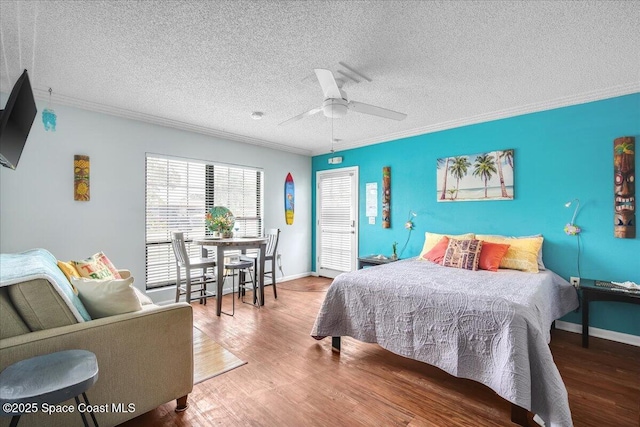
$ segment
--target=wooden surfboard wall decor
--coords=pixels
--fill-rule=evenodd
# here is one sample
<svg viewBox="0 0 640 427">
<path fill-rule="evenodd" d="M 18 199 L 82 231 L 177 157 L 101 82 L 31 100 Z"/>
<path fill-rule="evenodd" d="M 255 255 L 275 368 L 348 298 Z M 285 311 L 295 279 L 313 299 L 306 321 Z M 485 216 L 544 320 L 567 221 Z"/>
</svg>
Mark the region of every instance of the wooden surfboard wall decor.
<svg viewBox="0 0 640 427">
<path fill-rule="evenodd" d="M 294 208 L 295 190 L 294 181 L 291 173 L 288 173 L 285 180 L 284 191 L 285 220 L 287 225 L 292 225 L 294 218 Z"/>
</svg>

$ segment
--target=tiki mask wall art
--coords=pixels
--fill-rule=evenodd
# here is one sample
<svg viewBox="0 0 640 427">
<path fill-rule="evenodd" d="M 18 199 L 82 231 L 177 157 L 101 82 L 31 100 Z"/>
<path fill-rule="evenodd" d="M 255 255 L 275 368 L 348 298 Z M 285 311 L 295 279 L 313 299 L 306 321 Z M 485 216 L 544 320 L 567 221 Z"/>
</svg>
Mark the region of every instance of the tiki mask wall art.
<svg viewBox="0 0 640 427">
<path fill-rule="evenodd" d="M 90 201 L 90 165 L 89 156 L 81 155 L 74 155 L 74 200 L 79 201 Z"/>
<path fill-rule="evenodd" d="M 390 219 L 390 169 L 392 168 L 388 167 L 383 167 L 383 185 L 382 208 L 382 228 L 391 228 Z"/>
<path fill-rule="evenodd" d="M 621 137 L 614 140 L 614 236 L 618 238 L 636 238 L 635 192 L 635 137 Z"/>
</svg>

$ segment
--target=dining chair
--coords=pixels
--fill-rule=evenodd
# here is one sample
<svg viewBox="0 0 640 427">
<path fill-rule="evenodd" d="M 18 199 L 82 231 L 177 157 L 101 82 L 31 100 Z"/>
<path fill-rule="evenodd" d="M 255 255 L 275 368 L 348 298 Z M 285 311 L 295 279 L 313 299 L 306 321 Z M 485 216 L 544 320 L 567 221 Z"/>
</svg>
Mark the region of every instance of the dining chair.
<svg viewBox="0 0 640 427">
<path fill-rule="evenodd" d="M 212 292 L 207 292 L 207 283 L 215 283 L 215 275 L 206 275 L 209 268 L 215 269 L 216 265 L 215 259 L 207 258 L 190 258 L 187 250 L 183 232 L 172 232 L 172 245 L 176 261 L 177 280 L 176 285 L 176 297 L 175 301 L 178 302 L 181 295 L 185 295 L 186 300 L 189 304 L 193 300 L 199 299 L 201 304 L 206 304 L 207 298 L 215 296 Z M 182 285 L 181 274 L 181 268 L 184 268 L 186 277 L 184 286 Z M 192 276 L 192 270 L 200 270 L 200 274 Z M 199 293 L 199 298 L 192 298 L 192 293 Z"/>
<path fill-rule="evenodd" d="M 264 236 L 267 240 L 265 254 L 265 283 L 267 277 L 270 277 L 273 286 L 274 298 L 277 299 L 276 276 L 276 268 L 277 250 L 279 239 L 280 229 L 266 229 Z M 257 255 L 250 254 L 241 256 L 241 260 L 249 260 L 253 261 L 254 271 L 257 271 Z M 267 271 L 267 264 L 270 264 L 270 271 Z"/>
</svg>

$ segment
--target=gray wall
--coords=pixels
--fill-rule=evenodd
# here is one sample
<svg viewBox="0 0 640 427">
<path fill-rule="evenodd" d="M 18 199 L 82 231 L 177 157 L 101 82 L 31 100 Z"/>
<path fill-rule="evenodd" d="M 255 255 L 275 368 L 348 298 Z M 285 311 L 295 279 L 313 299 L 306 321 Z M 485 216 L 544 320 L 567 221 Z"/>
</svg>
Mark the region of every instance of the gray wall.
<svg viewBox="0 0 640 427">
<path fill-rule="evenodd" d="M 47 105 L 40 101 L 37 115 L 16 171 L 0 167 L 0 252 L 17 252 L 38 247 L 49 249 L 59 260 L 81 259 L 103 250 L 117 267 L 131 270 L 138 288 L 145 289 L 145 154 L 153 153 L 256 167 L 264 169 L 264 205 L 265 228 L 278 228 L 282 230 L 279 249 L 286 278 L 306 276 L 311 270 L 311 157 L 236 142 L 75 108 L 52 105 L 58 117 L 56 132 L 44 132 L 40 113 Z M 75 154 L 89 155 L 91 162 L 91 201 L 79 202 L 73 200 L 73 158 Z M 294 178 L 296 186 L 296 208 L 294 225 L 285 225 L 283 196 L 284 180 L 289 171 Z M 148 294 L 157 302 L 169 301 L 173 296 L 167 291 L 153 291 Z M 7 101 L 3 95 L 2 106 Z"/>
</svg>

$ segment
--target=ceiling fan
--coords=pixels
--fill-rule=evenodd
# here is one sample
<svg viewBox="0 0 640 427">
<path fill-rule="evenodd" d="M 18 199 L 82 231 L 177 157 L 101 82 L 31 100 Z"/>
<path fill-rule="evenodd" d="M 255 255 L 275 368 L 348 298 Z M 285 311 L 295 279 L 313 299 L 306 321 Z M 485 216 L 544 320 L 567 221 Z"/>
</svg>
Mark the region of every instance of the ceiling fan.
<svg viewBox="0 0 640 427">
<path fill-rule="evenodd" d="M 349 101 L 346 94 L 338 84 L 332 72 L 326 69 L 314 69 L 316 75 L 323 92 L 325 98 L 321 106 L 310 110 L 284 121 L 279 125 L 286 125 L 322 111 L 325 116 L 329 118 L 343 118 L 349 109 L 357 112 L 400 121 L 406 118 L 406 114 L 367 104 L 355 101 Z"/>
</svg>

